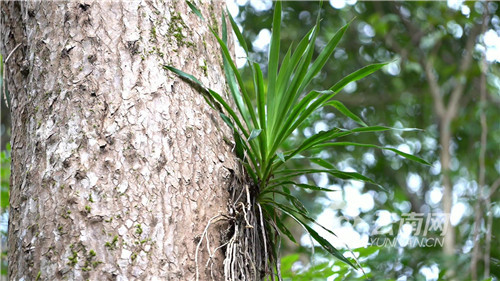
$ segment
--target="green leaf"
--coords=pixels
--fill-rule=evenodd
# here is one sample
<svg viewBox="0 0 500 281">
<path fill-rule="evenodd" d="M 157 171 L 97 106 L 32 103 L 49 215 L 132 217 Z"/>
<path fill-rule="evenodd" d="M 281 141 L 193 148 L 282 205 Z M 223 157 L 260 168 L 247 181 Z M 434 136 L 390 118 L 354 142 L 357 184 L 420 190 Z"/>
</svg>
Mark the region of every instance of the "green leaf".
<svg viewBox="0 0 500 281">
<path fill-rule="evenodd" d="M 276 154 L 280 160 L 284 163 L 285 161 L 284 154 L 281 152 L 277 152 Z"/>
<path fill-rule="evenodd" d="M 382 247 L 381 246 L 371 245 L 367 247 L 362 247 L 353 249 L 352 251 L 354 252 L 358 252 L 360 255 L 360 256 L 365 258 L 368 257 L 373 254 L 382 249 Z"/>
<path fill-rule="evenodd" d="M 407 159 L 423 164 L 428 165 L 430 166 L 431 164 L 425 160 L 421 158 L 401 151 L 394 148 L 386 147 L 379 146 L 371 144 L 366 144 L 350 142 L 333 142 L 331 143 L 327 143 L 316 145 L 315 148 L 320 148 L 336 146 L 353 146 L 364 147 L 375 148 L 392 151 L 401 156 Z"/>
<path fill-rule="evenodd" d="M 333 169 L 287 169 L 283 170 L 277 171 L 276 170 L 275 175 L 281 175 L 283 176 L 275 177 L 268 182 L 273 183 L 286 180 L 287 179 L 294 178 L 301 175 L 319 173 L 326 173 L 331 175 L 337 178 L 347 180 L 358 180 L 362 181 L 376 185 L 381 187 L 371 179 L 359 173 L 355 172 L 346 172 Z"/>
<path fill-rule="evenodd" d="M 336 192 L 340 190 L 333 190 L 325 188 L 322 188 L 317 186 L 306 184 L 295 184 L 295 186 L 302 188 L 314 190 L 319 191 L 332 192 Z"/>
<path fill-rule="evenodd" d="M 245 40 L 237 24 L 231 15 L 228 10 L 226 10 L 232 27 L 233 32 L 235 32 L 237 38 L 240 45 L 244 50 L 247 56 L 248 56 L 248 48 Z"/>
<path fill-rule="evenodd" d="M 254 182 L 257 183 L 259 182 L 259 178 L 257 174 L 254 171 L 256 170 L 250 166 L 247 162 L 243 162 L 242 160 L 241 164 L 242 163 L 245 168 L 245 169 L 251 177 Z M 258 167 L 255 165 L 254 163 L 254 167 Z"/>
<path fill-rule="evenodd" d="M 312 136 L 305 140 L 301 146 L 287 156 L 288 158 L 293 156 L 312 147 L 316 147 L 320 144 L 327 141 L 334 140 L 332 139 L 343 137 L 354 133 L 371 132 L 375 132 L 391 130 L 391 128 L 382 126 L 369 126 L 367 127 L 363 127 L 355 128 L 351 130 L 347 130 L 335 128 L 327 131 L 322 131 Z"/>
<path fill-rule="evenodd" d="M 309 83 L 321 70 L 329 59 L 347 29 L 352 21 L 351 21 L 338 30 L 334 36 L 330 40 L 316 59 L 311 67 L 308 71 L 304 79 L 305 83 L 300 89 L 301 92 Z"/>
<path fill-rule="evenodd" d="M 317 144 L 333 138 L 339 133 L 340 129 L 336 128 L 326 131 L 322 131 L 312 136 L 307 139 L 296 149 L 288 155 L 287 155 L 286 159 L 288 159 L 301 152 L 306 150 L 311 147 Z"/>
<path fill-rule="evenodd" d="M 221 49 L 224 65 L 224 69 L 228 69 L 228 72 L 226 72 L 226 77 L 229 81 L 233 75 L 235 76 L 238 83 L 239 88 L 241 91 L 244 103 L 245 103 L 246 109 L 238 107 L 239 109 L 245 119 L 245 114 L 249 114 L 253 123 L 254 127 L 258 127 L 258 123 L 255 116 L 254 112 L 254 108 L 246 90 L 245 85 L 241 76 L 235 64 L 230 55 L 226 42 L 225 43 L 210 26 L 210 30 L 217 40 Z M 225 19 L 224 12 L 222 16 L 223 28 L 223 38 L 228 36 L 225 32 Z M 233 70 L 231 75 L 229 69 Z M 236 89 L 236 84 L 232 86 Z M 250 127 L 251 123 L 250 125 L 247 121 L 247 125 Z"/>
<path fill-rule="evenodd" d="M 170 66 L 164 65 L 164 69 L 169 70 L 175 73 L 181 77 L 189 80 L 195 83 L 200 86 L 203 90 L 208 92 L 216 101 L 220 103 L 229 114 L 231 117 L 236 123 L 238 127 L 245 136 L 245 137 L 249 137 L 249 135 L 236 114 L 223 98 L 216 92 L 210 89 L 208 89 L 196 78 L 192 75 L 186 73 L 180 70 Z"/>
<path fill-rule="evenodd" d="M 246 145 L 242 140 L 239 134 L 231 121 L 229 117 L 222 113 L 220 113 L 220 115 L 224 122 L 229 125 L 229 127 L 233 129 L 233 135 L 235 142 L 235 150 L 237 157 L 243 160 L 244 158 L 244 151 L 248 149 Z"/>
<path fill-rule="evenodd" d="M 193 12 L 194 13 L 201 19 L 204 20 L 204 18 L 201 13 L 194 4 L 189 1 L 186 1 L 186 2 L 189 7 Z"/>
<path fill-rule="evenodd" d="M 264 83 L 262 71 L 258 63 L 254 63 L 253 65 L 255 70 L 254 77 L 254 82 L 256 91 L 257 105 L 258 112 L 260 124 L 259 123 L 261 129 L 266 130 L 267 125 L 266 122 L 266 110 L 265 112 L 266 104 L 266 94 L 264 88 Z"/>
<path fill-rule="evenodd" d="M 238 128 L 243 134 L 247 138 L 249 137 L 249 133 L 246 131 L 241 122 L 235 113 L 219 94 L 212 90 L 208 89 L 209 94 L 217 101 L 221 104 L 235 122 Z M 258 167 L 257 163 L 259 155 L 255 155 L 258 151 L 256 147 L 251 143 L 247 146 L 243 140 L 241 142 L 244 146 L 250 159 L 253 163 L 254 167 Z M 223 119 L 233 130 L 235 134 L 239 134 L 235 127 L 231 124 L 233 123 L 228 119 L 230 118 L 224 119 L 224 116 Z"/>
<path fill-rule="evenodd" d="M 224 108 L 229 114 L 233 120 L 234 120 L 238 127 L 247 139 L 249 136 L 249 134 L 243 126 L 241 122 L 236 114 L 232 109 L 218 93 L 210 89 L 208 91 L 211 96 L 224 107 Z"/>
<path fill-rule="evenodd" d="M 284 186 L 281 186 L 283 190 L 283 192 L 285 192 L 287 194 L 291 194 L 291 192 L 289 188 L 283 185 Z"/>
<path fill-rule="evenodd" d="M 234 100 L 239 111 L 246 125 L 250 128 L 251 125 L 248 118 L 249 114 L 248 110 L 245 106 L 242 95 L 238 87 L 238 83 L 236 82 L 235 73 L 239 74 L 236 67 L 231 66 L 235 64 L 234 63 L 229 55 L 225 55 L 224 48 L 225 45 L 227 50 L 227 30 L 225 22 L 224 14 L 223 13 L 222 24 L 222 40 L 218 37 L 214 30 L 210 28 L 211 32 L 217 39 L 221 47 L 223 58 L 223 67 L 227 83 Z"/>
<path fill-rule="evenodd" d="M 344 257 L 340 251 L 339 251 L 324 238 L 321 236 L 313 229 L 306 224 L 303 224 L 303 225 L 311 236 L 327 251 L 334 256 L 345 263 L 356 269 L 357 267 L 353 264 L 346 258 Z"/>
<path fill-rule="evenodd" d="M 289 271 L 291 272 L 293 264 L 299 260 L 300 256 L 297 252 L 296 254 L 291 254 L 286 256 L 281 259 L 281 265 L 282 271 Z"/>
<path fill-rule="evenodd" d="M 288 82 L 290 78 L 291 73 L 294 69 L 289 68 L 289 66 L 291 59 L 292 44 L 291 44 L 288 49 L 282 61 L 281 65 L 277 79 L 276 86 L 276 92 L 279 93 L 283 91 L 283 87 L 285 87 Z M 269 106 L 269 111 L 275 111 L 274 105 L 268 98 Z"/>
<path fill-rule="evenodd" d="M 279 208 L 285 213 L 296 220 L 309 234 L 315 240 L 327 251 L 334 256 L 345 263 L 356 269 L 356 266 L 350 262 L 347 258 L 344 257 L 340 251 L 339 251 L 325 239 L 321 236 L 313 229 L 310 227 L 302 220 L 289 208 L 281 204 L 274 202 L 269 202 L 275 205 Z M 316 224 L 315 220 L 313 220 Z"/>
<path fill-rule="evenodd" d="M 292 197 L 295 199 L 291 200 L 291 201 L 294 206 L 301 212 L 306 213 L 308 213 L 307 209 L 304 206 L 300 200 L 295 197 Z"/>
<path fill-rule="evenodd" d="M 229 117 L 222 113 L 220 113 L 220 115 L 223 120 L 229 127 L 233 129 L 233 134 L 236 145 L 236 153 L 238 157 L 242 160 L 243 160 L 245 156 L 244 154 L 246 150 L 250 160 L 254 166 L 255 167 L 257 167 L 257 164 L 256 159 L 253 152 L 243 140 L 240 136 L 239 132 L 236 129 Z"/>
<path fill-rule="evenodd" d="M 328 162 L 323 159 L 319 158 L 308 158 L 311 162 L 321 166 L 322 167 L 328 169 L 335 169 L 335 166 Z"/>
<path fill-rule="evenodd" d="M 268 101 L 268 105 L 271 109 L 274 108 L 275 100 L 274 101 L 275 95 L 276 80 L 277 75 L 279 59 L 280 45 L 280 34 L 282 5 L 281 1 L 276 1 L 275 4 L 273 17 L 272 30 L 269 53 L 268 74 L 268 89 L 267 93 Z"/>
<path fill-rule="evenodd" d="M 388 62 L 384 63 L 372 64 L 364 67 L 350 74 L 342 79 L 329 89 L 336 93 L 337 93 L 341 90 L 348 84 L 351 82 L 353 82 L 363 78 L 369 75 L 378 70 L 389 63 L 390 62 Z"/>
<path fill-rule="evenodd" d="M 281 136 L 275 144 L 276 150 L 279 144 L 280 144 L 297 128 L 316 110 L 323 101 L 329 99 L 335 95 L 335 93 L 329 90 L 323 91 L 312 91 L 308 94 L 295 106 L 291 113 L 286 120 L 278 136 Z M 313 99 L 318 98 L 315 100 Z"/>
<path fill-rule="evenodd" d="M 306 74 L 312 58 L 313 53 L 314 53 L 316 37 L 319 30 L 319 23 L 317 23 L 315 28 L 312 34 L 308 40 L 307 49 L 305 50 L 305 54 L 299 57 L 300 59 L 293 77 L 291 83 L 290 87 L 286 89 L 283 93 L 279 93 L 281 96 L 278 109 L 277 116 L 287 116 L 289 112 L 296 102 L 298 98 L 301 93 L 299 90 Z M 292 65 L 296 64 L 295 63 L 292 56 Z"/>
<path fill-rule="evenodd" d="M 310 29 L 310 30 L 301 40 L 294 51 L 291 57 L 292 44 L 289 48 L 280 68 L 276 87 L 277 91 L 278 100 L 281 100 L 281 96 L 285 93 L 289 83 L 292 78 L 293 71 L 297 68 L 298 63 L 300 59 L 303 55 L 308 45 L 308 42 L 311 35 L 318 28 L 315 26 Z M 271 107 L 275 113 L 277 111 L 277 107 Z"/>
<path fill-rule="evenodd" d="M 253 63 L 254 85 L 255 90 L 256 88 L 257 106 L 259 125 L 263 131 L 259 140 L 260 149 L 262 161 L 265 162 L 267 154 L 267 135 L 266 105 L 265 106 L 266 100 L 266 96 L 264 88 L 264 83 L 263 76 L 262 72 L 258 63 Z"/>
<path fill-rule="evenodd" d="M 334 107 L 344 115 L 357 123 L 362 126 L 367 127 L 367 125 L 366 123 L 362 121 L 362 119 L 357 116 L 348 109 L 342 102 L 335 100 L 331 101 L 330 101 L 325 105 L 329 105 Z"/>
<path fill-rule="evenodd" d="M 268 154 L 272 155 L 276 151 L 283 141 L 287 139 L 290 134 L 299 126 L 306 117 L 297 119 L 300 115 L 301 116 L 308 113 L 305 111 L 310 103 L 316 98 L 320 95 L 328 94 L 333 92 L 329 90 L 325 91 L 312 91 L 305 96 L 298 104 L 294 106 L 294 108 L 292 112 L 281 127 L 281 129 L 276 136 L 276 140 L 273 141 L 273 145 L 271 149 Z"/>
<path fill-rule="evenodd" d="M 338 190 L 333 190 L 326 188 L 322 188 L 314 185 L 304 184 L 300 184 L 293 181 L 291 181 L 287 180 L 289 181 L 284 181 L 276 183 L 277 184 L 270 185 L 266 188 L 271 189 L 273 189 L 282 186 L 289 185 L 293 185 L 300 188 L 313 190 L 316 191 L 333 192 L 340 191 Z"/>
<path fill-rule="evenodd" d="M 293 243 L 298 244 L 293 236 L 293 235 L 287 227 L 282 223 L 280 219 L 276 219 L 275 222 L 279 230 L 284 234 L 291 240 L 289 241 L 295 242 Z M 283 265 L 283 262 L 282 263 Z"/>
<path fill-rule="evenodd" d="M 249 143 L 252 140 L 256 138 L 261 134 L 262 130 L 260 129 L 256 129 L 252 130 L 252 131 L 248 139 Z"/>
<path fill-rule="evenodd" d="M 343 131 L 346 133 L 350 133 L 367 132 L 377 132 L 384 131 L 393 130 L 393 128 L 384 126 L 367 126 L 369 127 L 365 127 L 355 128 L 351 130 L 347 130 Z"/>
<path fill-rule="evenodd" d="M 1 186 L 0 196 L 1 200 L 0 208 L 3 210 L 5 210 L 9 205 L 9 191 L 8 187 Z"/>
<path fill-rule="evenodd" d="M 300 42 L 293 54 L 286 68 L 282 67 L 280 74 L 284 71 L 283 79 L 278 86 L 278 90 L 275 94 L 275 103 L 270 112 L 274 118 L 270 121 L 274 132 L 277 132 L 281 130 L 283 117 L 290 110 L 290 106 L 294 106 L 292 102 L 295 98 L 296 87 L 305 74 L 304 68 L 306 68 L 310 62 L 310 58 L 309 54 L 312 47 L 311 40 L 316 37 L 317 26 L 314 26 L 311 30 Z"/>
<path fill-rule="evenodd" d="M 206 87 L 196 78 L 192 75 L 186 73 L 180 70 L 170 66 L 164 65 L 163 68 L 167 70 L 169 70 L 175 73 L 181 77 L 189 80 L 195 83 L 201 87 L 206 90 Z"/>
<path fill-rule="evenodd" d="M 377 126 L 369 126 L 367 127 L 361 127 L 350 130 L 343 130 L 335 128 L 331 130 L 327 131 L 323 131 L 310 137 L 303 142 L 300 146 L 286 156 L 285 155 L 285 160 L 289 160 L 299 153 L 311 149 L 315 149 L 319 145 L 327 141 L 333 140 L 333 139 L 349 135 L 354 133 L 367 132 L 374 132 L 391 130 L 391 127 Z M 271 167 L 275 171 L 284 163 L 280 162 L 279 163 L 275 163 L 267 169 L 264 173 L 264 178 L 271 171 Z M 278 146 L 276 145 L 272 148 L 274 149 Z M 300 120 L 296 122 L 301 122 Z"/>
<path fill-rule="evenodd" d="M 270 190 L 262 191 L 260 194 L 260 195 L 264 195 L 270 193 L 272 193 L 280 195 L 284 197 L 291 202 L 296 209 L 296 211 L 302 214 L 308 214 L 308 212 L 307 210 L 299 199 L 292 195 L 288 193 L 282 192 L 278 190 L 274 189 Z"/>
</svg>

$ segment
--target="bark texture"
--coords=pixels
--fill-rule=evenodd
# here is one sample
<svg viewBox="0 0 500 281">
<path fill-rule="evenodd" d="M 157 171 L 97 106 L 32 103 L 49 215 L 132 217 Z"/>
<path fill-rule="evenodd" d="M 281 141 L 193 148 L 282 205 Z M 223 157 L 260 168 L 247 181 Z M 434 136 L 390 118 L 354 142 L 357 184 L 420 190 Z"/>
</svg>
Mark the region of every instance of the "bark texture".
<svg viewBox="0 0 500 281">
<path fill-rule="evenodd" d="M 238 170 L 231 148 L 222 138 L 231 134 L 225 126 L 218 127 L 218 113 L 209 108 L 200 93 L 162 68 L 163 64 L 171 65 L 200 77 L 207 86 L 222 92 L 225 87 L 218 48 L 207 28 L 189 9 L 184 1 L 95 1 L 75 2 L 48 1 L 44 2 L 2 2 L 2 53 L 7 54 L 20 44 L 7 65 L 7 80 L 12 99 L 12 166 L 9 241 L 10 280 L 193 280 L 196 272 L 195 250 L 201 234 L 210 218 L 227 211 L 228 192 L 233 172 Z M 204 267 L 209 257 L 205 250 L 200 257 L 200 280 L 221 280 L 223 255 L 219 252 L 211 266 L 213 275 Z M 220 18 L 223 2 L 215 1 L 196 5 L 212 22 Z M 220 245 L 225 226 L 219 224 L 209 235 L 212 249 Z"/>
</svg>

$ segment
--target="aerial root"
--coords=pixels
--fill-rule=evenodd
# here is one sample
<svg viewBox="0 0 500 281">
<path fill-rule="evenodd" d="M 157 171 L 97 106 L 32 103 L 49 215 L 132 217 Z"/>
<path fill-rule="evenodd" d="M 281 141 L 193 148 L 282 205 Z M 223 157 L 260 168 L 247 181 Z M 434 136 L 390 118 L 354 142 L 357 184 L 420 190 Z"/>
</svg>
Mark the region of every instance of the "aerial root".
<svg viewBox="0 0 500 281">
<path fill-rule="evenodd" d="M 244 184 L 240 190 L 233 190 L 233 196 L 234 200 L 230 210 L 235 215 L 234 230 L 227 246 L 226 257 L 224 261 L 224 269 L 225 281 L 235 281 L 246 280 L 250 281 L 262 279 L 265 273 L 269 271 L 267 261 L 268 257 L 267 250 L 266 230 L 264 226 L 262 210 L 257 202 L 250 189 L 255 187 Z"/>
<path fill-rule="evenodd" d="M 217 250 L 220 249 L 226 245 L 224 244 L 216 248 L 212 254 L 210 250 L 210 245 L 209 241 L 208 232 L 209 227 L 217 222 L 226 219 L 227 221 L 228 217 L 227 216 L 219 214 L 209 219 L 209 220 L 201 236 L 197 245 L 195 254 L 196 276 L 196 281 L 200 280 L 199 279 L 199 269 L 198 254 L 204 238 L 206 239 L 206 243 L 207 245 L 206 247 L 209 254 L 209 257 L 205 267 L 206 268 L 212 260 Z M 212 278 L 213 280 L 213 275 Z"/>
<path fill-rule="evenodd" d="M 225 258 L 223 263 L 224 271 L 224 281 L 252 281 L 262 279 L 265 274 L 272 272 L 268 261 L 270 257 L 268 252 L 270 248 L 264 223 L 264 215 L 260 204 L 258 204 L 250 191 L 250 186 L 241 184 L 236 186 L 232 191 L 232 201 L 229 206 L 229 213 L 231 216 L 220 214 L 213 217 L 209 220 L 197 244 L 195 257 L 196 269 L 196 281 L 199 281 L 200 275 L 200 263 L 198 254 L 202 248 L 206 248 L 209 256 L 204 268 L 210 267 L 212 273 L 213 260 L 218 250 L 225 250 Z M 213 249 L 210 246 L 208 234 L 210 227 L 222 220 L 229 221 L 231 230 L 229 237 L 222 241 L 221 245 Z M 206 245 L 202 247 L 204 239 Z M 211 280 L 215 280 L 213 274 Z"/>
</svg>

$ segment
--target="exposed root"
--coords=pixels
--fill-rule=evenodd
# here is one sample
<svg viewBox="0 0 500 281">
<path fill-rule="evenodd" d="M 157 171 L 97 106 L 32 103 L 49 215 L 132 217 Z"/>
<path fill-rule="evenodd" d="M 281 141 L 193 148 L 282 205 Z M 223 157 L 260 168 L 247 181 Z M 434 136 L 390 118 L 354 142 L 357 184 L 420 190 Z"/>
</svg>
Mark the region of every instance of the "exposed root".
<svg viewBox="0 0 500 281">
<path fill-rule="evenodd" d="M 220 214 L 211 218 L 208 222 L 201 236 L 196 248 L 195 262 L 196 264 L 196 280 L 199 281 L 200 271 L 200 262 L 198 258 L 198 254 L 202 247 L 203 241 L 206 241 L 203 247 L 207 249 L 209 256 L 204 268 L 212 267 L 215 255 L 218 250 L 225 250 L 224 271 L 224 281 L 250 281 L 261 280 L 266 275 L 271 275 L 274 281 L 274 269 L 272 265 L 275 258 L 271 252 L 272 248 L 268 237 L 269 231 L 264 223 L 264 214 L 262 208 L 256 201 L 257 190 L 255 186 L 239 182 L 235 178 L 231 190 L 231 201 L 229 205 L 229 215 L 224 215 Z M 222 220 L 229 221 L 231 230 L 230 235 L 218 247 L 212 250 L 210 246 L 208 235 L 209 227 Z"/>
<path fill-rule="evenodd" d="M 207 243 L 207 247 L 206 247 L 209 254 L 209 260 L 207 261 L 207 265 L 204 267 L 208 267 L 209 262 L 211 261 L 215 253 L 215 251 L 221 247 L 216 248 L 214 252 L 214 253 L 210 253 L 210 247 L 208 235 L 208 230 L 212 223 L 214 223 L 220 220 L 224 218 L 224 216 L 219 214 L 211 218 L 208 222 L 201 236 L 197 245 L 195 255 L 196 275 L 196 281 L 200 280 L 199 279 L 199 271 L 198 254 L 204 238 L 206 238 Z M 218 220 L 214 222 L 211 221 L 216 220 Z"/>
<path fill-rule="evenodd" d="M 239 190 L 235 188 L 232 195 L 233 201 L 230 210 L 235 216 L 233 232 L 227 246 L 226 257 L 224 261 L 224 269 L 225 281 L 247 280 L 251 281 L 256 280 L 261 280 L 264 275 L 269 272 L 266 234 L 266 230 L 263 221 L 261 210 L 258 214 L 257 209 L 261 207 L 256 202 L 252 192 L 256 188 L 247 184 L 243 184 Z"/>
</svg>

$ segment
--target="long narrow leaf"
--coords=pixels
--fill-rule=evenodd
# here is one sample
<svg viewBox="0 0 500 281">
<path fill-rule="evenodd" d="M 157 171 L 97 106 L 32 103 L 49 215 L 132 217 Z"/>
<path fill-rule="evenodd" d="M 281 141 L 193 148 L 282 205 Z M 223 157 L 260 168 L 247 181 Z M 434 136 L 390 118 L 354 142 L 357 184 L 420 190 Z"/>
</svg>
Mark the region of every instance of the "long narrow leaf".
<svg viewBox="0 0 500 281">
<path fill-rule="evenodd" d="M 275 3 L 273 19 L 272 28 L 272 32 L 269 53 L 268 74 L 268 78 L 267 103 L 271 111 L 275 106 L 275 94 L 276 80 L 278 68 L 280 47 L 280 33 L 281 21 L 282 5 L 281 1 L 276 1 Z"/>
<path fill-rule="evenodd" d="M 312 237 L 326 250 L 331 254 L 336 257 L 340 260 L 347 264 L 356 269 L 357 267 L 346 258 L 344 257 L 340 251 L 339 251 L 324 238 L 321 236 L 313 229 L 306 224 L 302 225 L 304 226 Z"/>
<path fill-rule="evenodd" d="M 342 130 L 337 128 L 327 131 L 323 131 L 316 134 L 310 137 L 303 142 L 302 145 L 288 155 L 287 155 L 286 159 L 290 158 L 297 154 L 324 142 L 328 141 L 355 133 L 368 132 L 373 132 L 386 131 L 392 128 L 381 126 L 368 126 L 366 127 L 355 128 L 351 130 Z"/>
<path fill-rule="evenodd" d="M 300 213 L 308 214 L 307 208 L 306 210 L 304 206 L 299 199 L 292 195 L 275 189 L 272 190 L 269 190 L 263 191 L 258 195 L 262 196 L 266 194 L 271 193 L 280 195 L 284 197 L 292 203 L 297 209 Z"/>
<path fill-rule="evenodd" d="M 288 180 L 288 181 L 279 182 L 275 184 L 271 185 L 270 184 L 267 188 L 271 189 L 275 188 L 279 186 L 293 185 L 300 188 L 312 190 L 317 191 L 331 192 L 335 192 L 339 190 L 334 190 L 326 188 L 319 187 L 314 185 L 306 184 L 302 184 L 291 181 Z"/>
<path fill-rule="evenodd" d="M 219 94 L 212 90 L 205 87 L 198 79 L 193 76 L 173 67 L 164 65 L 164 68 L 173 72 L 180 76 L 193 82 L 197 84 L 210 94 L 216 101 L 220 103 L 223 107 L 229 114 L 233 120 L 234 120 L 238 127 L 247 139 L 250 136 L 236 114 L 223 98 Z M 251 153 L 252 158 L 255 157 L 254 159 L 260 159 L 260 155 L 255 155 L 252 151 L 259 151 L 253 146 L 251 152 L 249 148 L 249 153 Z M 256 163 L 254 166 L 257 167 Z"/>
<path fill-rule="evenodd" d="M 291 114 L 286 120 L 281 127 L 281 129 L 277 135 L 277 139 L 273 143 L 273 147 L 269 150 L 268 154 L 271 155 L 275 153 L 275 152 L 282 143 L 298 126 L 295 126 L 297 117 L 300 116 L 303 111 L 307 109 L 309 105 L 314 99 L 320 95 L 327 95 L 333 93 L 328 90 L 326 91 L 312 91 L 303 98 L 294 108 Z"/>
<path fill-rule="evenodd" d="M 336 128 L 329 130 L 320 132 L 312 136 L 307 139 L 296 149 L 285 157 L 285 159 L 289 159 L 299 153 L 308 149 L 316 144 L 321 143 L 327 140 L 329 140 L 333 138 L 339 133 L 340 129 Z"/>
<path fill-rule="evenodd" d="M 327 143 L 316 145 L 315 148 L 322 148 L 336 146 L 353 146 L 364 147 L 375 148 L 392 151 L 397 154 L 407 159 L 423 164 L 427 165 L 431 165 L 430 163 L 425 160 L 421 158 L 401 151 L 394 148 L 386 147 L 379 146 L 371 144 L 365 144 L 350 142 L 333 142 L 331 143 Z"/>
<path fill-rule="evenodd" d="M 223 66 L 227 84 L 229 88 L 240 114 L 245 122 L 248 128 L 251 128 L 250 123 L 248 118 L 249 114 L 247 108 L 245 108 L 243 100 L 242 95 L 238 87 L 235 77 L 234 69 L 230 66 L 230 62 L 231 58 L 228 59 L 227 57 L 223 55 Z M 222 40 L 227 46 L 227 32 L 225 22 L 224 20 L 222 23 Z"/>
<path fill-rule="evenodd" d="M 286 68 L 282 67 L 279 73 L 284 72 L 283 77 L 284 79 L 280 81 L 278 89 L 275 93 L 275 98 L 274 96 L 275 103 L 270 110 L 270 116 L 274 117 L 269 121 L 273 132 L 277 132 L 281 130 L 282 126 L 279 125 L 279 118 L 283 117 L 281 113 L 287 100 L 293 101 L 293 96 L 290 94 L 293 86 L 300 77 L 293 76 L 293 73 L 300 73 L 300 69 L 304 64 L 304 57 L 307 57 L 307 52 L 311 38 L 314 37 L 318 26 L 314 26 L 299 43 L 292 56 Z"/>
<path fill-rule="evenodd" d="M 324 249 L 337 258 L 347 264 L 356 269 L 356 266 L 349 261 L 348 259 L 343 256 L 341 252 L 332 245 L 326 239 L 321 236 L 313 229 L 309 226 L 291 210 L 285 206 L 282 205 L 275 202 L 271 202 L 275 205 L 281 210 L 288 215 L 292 217 L 311 235 Z"/>
<path fill-rule="evenodd" d="M 245 40 L 237 24 L 231 15 L 228 10 L 226 10 L 232 27 L 233 32 L 235 32 L 237 38 L 240 45 L 244 50 L 247 56 L 248 56 L 248 48 Z"/>
<path fill-rule="evenodd" d="M 258 127 L 254 111 L 254 109 L 247 92 L 246 91 L 245 85 L 241 76 L 235 64 L 230 55 L 227 45 L 218 35 L 211 27 L 210 29 L 211 33 L 215 36 L 221 48 L 223 58 L 227 63 L 232 70 L 235 76 L 237 81 L 243 97 L 243 101 L 244 101 L 247 108 L 247 112 L 248 112 L 254 125 L 254 127 Z M 224 13 L 223 14 L 223 22 L 225 22 Z"/>
<path fill-rule="evenodd" d="M 341 171 L 334 169 L 287 169 L 283 170 L 277 171 L 274 173 L 277 175 L 284 175 L 271 179 L 270 182 L 281 181 L 291 178 L 294 178 L 301 175 L 317 173 L 326 173 L 336 177 L 340 179 L 349 180 L 358 180 L 377 185 L 373 180 L 359 173 L 355 172 L 347 172 Z"/>
<path fill-rule="evenodd" d="M 321 158 L 308 158 L 311 162 L 316 164 L 324 168 L 329 169 L 335 169 L 335 166 L 332 164 Z"/>
<path fill-rule="evenodd" d="M 201 13 L 195 5 L 189 1 L 186 1 L 186 2 L 189 7 L 193 12 L 194 13 L 201 19 L 204 20 L 204 18 Z"/>
<path fill-rule="evenodd" d="M 308 41 L 312 34 L 316 30 L 316 26 L 313 26 L 308 32 L 301 40 L 293 52 L 293 55 L 291 55 L 292 46 L 290 46 L 287 52 L 288 56 L 288 60 L 286 55 L 284 58 L 278 76 L 277 93 L 284 93 L 292 76 L 293 72 L 297 67 L 298 63 L 300 59 L 303 55 L 308 45 Z"/>
<path fill-rule="evenodd" d="M 352 21 L 349 22 L 336 32 L 335 34 L 324 48 L 308 71 L 304 79 L 304 83 L 299 91 L 305 90 L 304 89 L 310 82 L 320 71 L 324 66 L 333 53 L 333 52 L 349 26 Z"/>
<path fill-rule="evenodd" d="M 193 75 L 189 74 L 186 73 L 180 70 L 170 66 L 164 65 L 163 68 L 167 70 L 169 70 L 184 78 L 189 80 L 195 83 L 201 87 L 206 90 L 207 88 L 196 78 Z"/>
<path fill-rule="evenodd" d="M 238 127 L 247 139 L 249 136 L 249 134 L 245 128 L 242 124 L 235 112 L 232 109 L 218 93 L 210 89 L 208 91 L 212 97 L 224 107 L 224 108 L 229 114 L 233 120 L 234 120 Z"/>
<path fill-rule="evenodd" d="M 333 92 L 337 93 L 341 90 L 348 84 L 363 78 L 369 75 L 378 70 L 384 66 L 388 64 L 388 62 L 384 62 L 386 63 L 381 63 L 373 64 L 366 66 L 350 74 L 342 79 L 329 89 L 333 91 Z"/>
<path fill-rule="evenodd" d="M 257 159 L 254 154 L 254 149 L 250 149 L 250 148 L 244 140 L 240 137 L 240 133 L 239 133 L 229 117 L 222 113 L 220 113 L 220 115 L 224 122 L 232 129 L 233 129 L 233 135 L 235 139 L 236 145 L 236 152 L 239 158 L 243 160 L 245 156 L 244 154 L 246 150 L 248 157 L 252 163 L 254 167 L 257 167 L 257 164 L 256 159 Z"/>
<path fill-rule="evenodd" d="M 252 130 L 252 131 L 248 139 L 248 141 L 250 141 L 256 138 L 261 134 L 262 130 L 260 129 L 256 129 Z"/>
<path fill-rule="evenodd" d="M 296 244 L 298 244 L 290 230 L 282 223 L 280 219 L 276 219 L 275 222 L 280 231 L 286 235 L 290 240 Z"/>
<path fill-rule="evenodd" d="M 331 94 L 322 96 L 315 101 L 310 105 L 304 111 L 291 127 L 287 127 L 287 131 L 282 134 L 279 134 L 287 137 L 318 108 L 324 105 L 349 83 L 360 79 L 374 72 L 382 67 L 388 63 L 379 63 L 370 65 L 356 71 L 347 76 L 338 82 L 330 88 Z"/>
<path fill-rule="evenodd" d="M 311 63 L 312 57 L 314 53 L 315 48 L 316 38 L 319 32 L 320 28 L 320 17 L 321 13 L 319 11 L 314 30 L 309 40 L 307 49 L 299 64 L 292 80 L 293 82 L 291 86 L 284 95 L 286 98 L 284 101 L 284 106 L 279 110 L 278 114 L 281 116 L 287 116 L 294 106 L 306 85 L 303 83 L 305 78 L 307 74 L 307 71 Z M 322 3 L 319 4 L 322 5 Z"/>
<path fill-rule="evenodd" d="M 249 150 L 245 143 L 242 140 L 239 133 L 228 116 L 227 117 L 224 113 L 220 113 L 220 115 L 223 120 L 233 131 L 233 135 L 235 143 L 235 150 L 236 154 L 239 158 L 243 160 L 245 156 L 245 150 Z"/>
<path fill-rule="evenodd" d="M 278 134 L 275 133 L 276 139 L 271 140 L 272 146 L 270 150 L 268 150 L 268 156 L 273 157 L 277 150 L 281 145 L 284 140 L 286 140 L 296 127 L 293 125 L 296 120 L 297 116 L 299 116 L 301 112 L 307 108 L 311 101 L 312 101 L 317 97 L 322 94 L 328 94 L 333 93 L 328 90 L 326 91 L 312 91 L 303 98 L 294 108 L 292 112 L 281 127 Z M 268 166 L 264 170 L 264 178 L 268 177 L 271 170 L 272 161 L 268 161 Z"/>
<path fill-rule="evenodd" d="M 267 146 L 267 127 L 266 110 L 266 106 L 265 104 L 267 99 L 266 94 L 264 88 L 264 84 L 263 75 L 260 67 L 258 63 L 253 63 L 254 83 L 254 88 L 256 89 L 257 105 L 258 117 L 259 121 L 259 125 L 262 130 L 261 136 L 259 140 L 262 161 L 265 163 L 266 162 Z"/>
<path fill-rule="evenodd" d="M 368 126 L 363 120 L 353 113 L 341 102 L 336 100 L 333 100 L 325 104 L 335 107 L 339 112 L 340 112 L 347 117 L 351 119 L 360 125 L 366 127 Z"/>
</svg>

